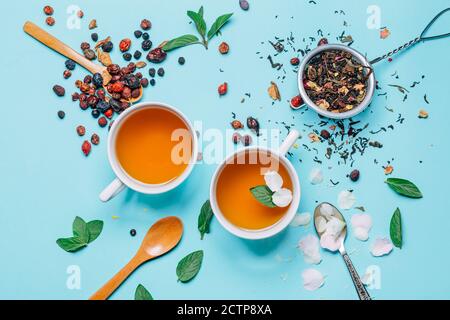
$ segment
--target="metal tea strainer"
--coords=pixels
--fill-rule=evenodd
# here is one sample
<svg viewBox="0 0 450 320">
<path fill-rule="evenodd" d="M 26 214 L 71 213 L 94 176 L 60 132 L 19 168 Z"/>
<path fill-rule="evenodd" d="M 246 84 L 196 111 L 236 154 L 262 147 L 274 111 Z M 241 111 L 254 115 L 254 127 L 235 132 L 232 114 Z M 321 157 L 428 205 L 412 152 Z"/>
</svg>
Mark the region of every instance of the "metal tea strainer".
<svg viewBox="0 0 450 320">
<path fill-rule="evenodd" d="M 370 104 L 373 98 L 376 86 L 376 82 L 374 72 L 371 72 L 367 80 L 367 92 L 365 98 L 359 105 L 348 111 L 340 113 L 331 112 L 316 105 L 309 97 L 304 86 L 303 81 L 307 66 L 308 66 L 311 59 L 323 51 L 334 50 L 341 50 L 351 53 L 356 60 L 364 67 L 371 69 L 373 71 L 373 65 L 400 52 L 412 47 L 420 42 L 444 38 L 450 36 L 450 32 L 443 34 L 431 36 L 426 36 L 426 34 L 435 22 L 444 14 L 450 10 L 450 8 L 446 8 L 434 17 L 419 36 L 394 50 L 384 55 L 370 61 L 366 57 L 356 50 L 348 46 L 339 44 L 328 44 L 320 46 L 308 53 L 303 59 L 298 72 L 298 85 L 300 94 L 305 104 L 318 113 L 323 116 L 334 119 L 346 119 L 355 116 L 365 110 Z"/>
</svg>

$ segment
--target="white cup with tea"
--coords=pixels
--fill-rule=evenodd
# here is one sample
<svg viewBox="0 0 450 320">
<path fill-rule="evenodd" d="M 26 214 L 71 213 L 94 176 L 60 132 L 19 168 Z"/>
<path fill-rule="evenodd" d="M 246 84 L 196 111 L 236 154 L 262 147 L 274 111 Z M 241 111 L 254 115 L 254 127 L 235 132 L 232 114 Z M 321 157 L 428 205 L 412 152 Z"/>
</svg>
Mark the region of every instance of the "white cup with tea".
<svg viewBox="0 0 450 320">
<path fill-rule="evenodd" d="M 259 146 L 241 149 L 228 156 L 218 167 L 213 176 L 210 187 L 210 200 L 212 209 L 217 219 L 224 228 L 236 236 L 247 239 L 256 240 L 271 237 L 281 232 L 290 224 L 298 210 L 301 196 L 301 189 L 298 177 L 294 167 L 286 157 L 286 154 L 300 136 L 299 132 L 292 129 L 288 136 L 277 150 Z M 275 172 L 283 179 L 283 187 L 291 191 L 291 201 L 287 206 L 279 207 L 268 207 L 257 200 L 249 189 L 264 184 L 264 173 Z"/>
<path fill-rule="evenodd" d="M 126 187 L 145 194 L 160 194 L 174 189 L 184 181 L 192 171 L 197 159 L 198 149 L 198 139 L 192 124 L 182 112 L 172 106 L 159 102 L 142 102 L 124 111 L 114 122 L 110 130 L 108 140 L 108 158 L 116 177 L 100 194 L 99 198 L 102 202 L 107 202 L 119 193 Z"/>
</svg>

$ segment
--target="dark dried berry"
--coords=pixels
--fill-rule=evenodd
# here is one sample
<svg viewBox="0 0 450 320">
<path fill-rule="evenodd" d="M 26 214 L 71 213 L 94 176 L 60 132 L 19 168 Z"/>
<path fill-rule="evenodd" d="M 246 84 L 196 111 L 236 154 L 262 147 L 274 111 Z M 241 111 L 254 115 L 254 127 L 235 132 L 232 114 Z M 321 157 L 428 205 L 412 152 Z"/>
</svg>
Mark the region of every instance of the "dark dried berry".
<svg viewBox="0 0 450 320">
<path fill-rule="evenodd" d="M 70 70 L 65 70 L 63 73 L 63 77 L 66 79 L 70 78 L 72 74 Z"/>
<path fill-rule="evenodd" d="M 136 64 L 134 62 L 130 62 L 127 66 L 127 68 L 129 71 L 129 73 L 133 73 L 136 69 Z"/>
<path fill-rule="evenodd" d="M 184 57 L 180 57 L 178 58 L 178 62 L 180 65 L 184 65 L 185 63 L 185 58 Z"/>
<path fill-rule="evenodd" d="M 82 42 L 80 46 L 81 50 L 83 51 L 89 49 L 90 49 L 90 44 L 86 42 Z"/>
<path fill-rule="evenodd" d="M 140 59 L 142 55 L 141 51 L 137 50 L 136 50 L 133 55 L 133 56 L 136 60 Z"/>
<path fill-rule="evenodd" d="M 113 48 L 113 43 L 110 41 L 108 41 L 102 45 L 102 50 L 105 52 L 111 52 Z"/>
<path fill-rule="evenodd" d="M 55 24 L 55 19 L 52 17 L 47 17 L 45 21 L 47 25 L 52 26 Z"/>
<path fill-rule="evenodd" d="M 318 46 L 322 46 L 328 44 L 328 40 L 327 38 L 323 38 L 319 40 L 318 45 Z"/>
<path fill-rule="evenodd" d="M 97 134 L 93 133 L 95 134 L 92 134 L 91 139 L 91 143 L 94 145 L 98 145 L 100 142 L 100 138 Z"/>
<path fill-rule="evenodd" d="M 91 113 L 92 117 L 96 119 L 100 116 L 100 111 L 97 109 L 93 109 Z"/>
<path fill-rule="evenodd" d="M 105 117 L 101 117 L 98 119 L 98 123 L 100 127 L 104 127 L 106 126 L 108 122 L 106 118 Z"/>
<path fill-rule="evenodd" d="M 99 73 L 95 73 L 93 76 L 92 80 L 94 85 L 98 88 L 103 86 L 103 76 Z"/>
<path fill-rule="evenodd" d="M 72 60 L 68 59 L 70 60 L 66 60 L 65 63 L 65 67 L 69 70 L 74 70 L 76 66 L 76 63 Z"/>
<path fill-rule="evenodd" d="M 122 40 L 121 41 L 119 45 L 119 48 L 121 52 L 125 52 L 128 51 L 131 45 L 131 40 L 127 38 Z"/>
<path fill-rule="evenodd" d="M 72 94 L 72 101 L 76 101 L 79 100 L 80 96 L 80 94 L 76 92 Z"/>
<path fill-rule="evenodd" d="M 86 132 L 86 130 L 84 126 L 80 125 L 78 127 L 77 125 L 76 131 L 79 136 L 84 136 Z"/>
<path fill-rule="evenodd" d="M 165 71 L 164 68 L 159 68 L 157 72 L 158 76 L 163 77 L 165 75 Z"/>
<path fill-rule="evenodd" d="M 156 82 L 154 78 L 152 78 L 149 83 L 150 83 L 151 86 L 153 86 L 157 83 Z"/>
<path fill-rule="evenodd" d="M 88 50 L 84 50 L 83 53 L 86 58 L 86 59 L 91 60 L 92 60 L 96 59 L 96 55 L 94 51 L 91 49 L 86 49 Z"/>
<path fill-rule="evenodd" d="M 149 52 L 147 56 L 147 60 L 153 63 L 159 63 L 163 62 L 166 58 L 167 57 L 167 53 L 161 48 L 155 48 Z"/>
<path fill-rule="evenodd" d="M 97 110 L 99 110 L 99 112 L 103 113 L 110 108 L 111 101 L 115 99 L 110 99 L 109 103 L 105 102 L 107 101 L 100 100 L 97 105 Z"/>
<path fill-rule="evenodd" d="M 98 38 L 98 34 L 96 33 L 92 33 L 91 36 L 92 41 L 97 42 L 99 37 Z"/>
<path fill-rule="evenodd" d="M 91 149 L 91 145 L 89 141 L 85 140 L 82 145 L 82 148 L 81 148 L 84 155 L 87 156 L 90 154 Z"/>
<path fill-rule="evenodd" d="M 112 75 L 117 75 L 120 71 L 121 69 L 119 65 L 115 64 L 112 64 L 107 67 L 107 71 Z"/>
<path fill-rule="evenodd" d="M 141 86 L 145 88 L 148 87 L 149 83 L 149 80 L 146 78 L 142 78 L 140 81 Z"/>
<path fill-rule="evenodd" d="M 115 99 L 110 99 L 109 104 L 110 107 L 116 112 L 120 111 L 121 109 L 121 105 L 120 101 L 119 101 Z M 103 111 L 104 112 L 106 112 L 107 109 Z"/>
<path fill-rule="evenodd" d="M 143 34 L 142 31 L 138 30 L 136 30 L 135 32 L 134 30 L 134 35 L 136 38 L 140 38 L 142 35 Z"/>
<path fill-rule="evenodd" d="M 129 100 L 131 97 L 131 89 L 129 87 L 125 87 L 121 95 L 121 99 L 122 98 L 126 100 Z M 116 112 L 121 111 L 119 110 L 115 110 Z"/>
<path fill-rule="evenodd" d="M 54 93 L 58 96 L 61 97 L 65 95 L 65 91 L 64 87 L 63 87 L 59 85 L 54 85 L 53 88 Z"/>
<path fill-rule="evenodd" d="M 131 229 L 130 231 L 130 235 L 133 237 L 136 236 L 136 230 L 135 229 Z"/>
<path fill-rule="evenodd" d="M 82 110 L 86 110 L 88 107 L 88 105 L 86 101 L 81 101 L 80 99 L 79 105 Z"/>
<path fill-rule="evenodd" d="M 86 100 L 89 106 L 92 107 L 96 107 L 99 101 L 99 100 L 95 95 L 91 95 L 86 99 L 88 100 Z"/>
<path fill-rule="evenodd" d="M 142 49 L 145 51 L 147 51 L 151 49 L 152 45 L 152 41 L 150 40 L 144 40 L 142 43 Z"/>
<path fill-rule="evenodd" d="M 259 124 L 258 120 L 252 117 L 248 117 L 247 120 L 247 127 L 252 130 L 259 136 L 260 125 Z"/>
<path fill-rule="evenodd" d="M 330 131 L 328 131 L 324 129 L 324 130 L 321 131 L 320 135 L 323 139 L 328 140 L 331 136 L 332 135 L 328 132 Z"/>
<path fill-rule="evenodd" d="M 235 132 L 232 136 L 232 140 L 234 144 L 238 144 L 242 139 L 242 137 L 239 133 Z"/>
<path fill-rule="evenodd" d="M 90 75 L 86 75 L 83 80 L 84 83 L 88 84 L 92 83 L 92 76 Z"/>
<path fill-rule="evenodd" d="M 140 24 L 140 27 L 144 30 L 148 30 L 150 29 L 152 25 L 150 21 L 147 19 L 143 19 Z"/>
<path fill-rule="evenodd" d="M 59 110 L 57 114 L 59 118 L 60 119 L 64 119 L 65 117 L 65 112 L 61 110 L 60 111 Z"/>
<path fill-rule="evenodd" d="M 125 77 L 125 81 L 126 85 L 132 89 L 136 89 L 140 87 L 140 82 L 138 78 L 134 75 L 130 74 L 132 75 L 128 75 Z"/>
<path fill-rule="evenodd" d="M 239 0 L 239 4 L 242 10 L 247 11 L 249 8 L 249 4 L 247 0 Z"/>
<path fill-rule="evenodd" d="M 106 97 L 105 92 L 103 88 L 99 89 L 96 92 L 97 97 L 101 100 L 105 100 Z"/>
<path fill-rule="evenodd" d="M 49 16 L 53 15 L 54 11 L 54 9 L 50 6 L 48 5 L 44 7 L 43 10 L 45 14 Z"/>
<path fill-rule="evenodd" d="M 139 97 L 141 93 L 140 88 L 132 90 L 131 95 L 132 98 L 135 99 L 139 98 Z"/>
<path fill-rule="evenodd" d="M 150 68 L 149 71 L 150 78 L 151 76 L 153 78 L 156 74 L 156 69 L 155 68 Z"/>
<path fill-rule="evenodd" d="M 242 123 L 240 122 L 242 121 L 237 120 L 233 120 L 231 123 L 232 128 L 236 130 L 239 129 L 243 128 L 244 127 Z"/>
<path fill-rule="evenodd" d="M 300 61 L 298 57 L 295 57 L 290 60 L 291 65 L 296 66 L 298 66 L 300 62 Z"/>
<path fill-rule="evenodd" d="M 123 55 L 123 59 L 126 61 L 131 61 L 132 57 L 133 56 L 129 53 L 124 53 Z"/>
<path fill-rule="evenodd" d="M 351 180 L 351 181 L 355 182 L 359 180 L 360 174 L 359 170 L 353 170 L 350 174 L 350 176 L 349 176 Z"/>
<path fill-rule="evenodd" d="M 144 40 L 148 40 L 150 37 L 148 33 L 146 32 L 145 31 L 142 35 L 142 37 Z"/>
<path fill-rule="evenodd" d="M 242 139 L 242 141 L 245 147 L 246 146 L 247 146 L 251 145 L 252 141 L 252 139 L 250 135 L 245 135 Z"/>
</svg>

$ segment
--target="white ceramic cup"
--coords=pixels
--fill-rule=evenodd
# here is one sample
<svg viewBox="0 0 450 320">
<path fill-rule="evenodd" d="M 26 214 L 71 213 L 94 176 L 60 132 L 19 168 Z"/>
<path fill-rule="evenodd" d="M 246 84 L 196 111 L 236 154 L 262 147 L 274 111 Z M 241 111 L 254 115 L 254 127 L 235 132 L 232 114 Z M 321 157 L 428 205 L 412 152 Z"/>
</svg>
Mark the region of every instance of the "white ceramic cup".
<svg viewBox="0 0 450 320">
<path fill-rule="evenodd" d="M 108 156 L 110 164 L 117 177 L 99 194 L 100 201 L 107 202 L 127 187 L 141 193 L 148 194 L 160 194 L 172 190 L 182 183 L 190 175 L 197 160 L 198 150 L 198 137 L 191 123 L 182 112 L 172 106 L 159 102 L 142 102 L 124 111 L 114 122 L 110 130 L 108 140 Z M 132 114 L 146 108 L 159 108 L 170 112 L 177 116 L 184 122 L 192 137 L 192 154 L 188 165 L 182 174 L 176 178 L 166 183 L 158 184 L 147 184 L 139 181 L 131 177 L 122 167 L 117 159 L 116 150 L 116 141 L 118 132 L 121 126 L 128 117 Z M 153 146 L 142 146 L 151 148 Z"/>
<path fill-rule="evenodd" d="M 253 240 L 265 239 L 273 236 L 284 230 L 291 222 L 295 216 L 299 206 L 301 195 L 301 189 L 298 177 L 294 167 L 289 160 L 285 156 L 289 150 L 301 135 L 297 130 L 292 130 L 277 151 L 263 147 L 257 147 L 244 148 L 235 152 L 226 158 L 217 168 L 213 176 L 210 187 L 210 201 L 213 212 L 220 223 L 224 228 L 233 234 L 241 238 Z M 283 217 L 273 225 L 263 229 L 255 230 L 244 229 L 233 224 L 229 221 L 225 217 L 218 206 L 216 192 L 218 180 L 225 166 L 238 156 L 247 152 L 261 152 L 275 156 L 286 169 L 289 175 L 293 185 L 293 199 L 287 211 Z"/>
</svg>

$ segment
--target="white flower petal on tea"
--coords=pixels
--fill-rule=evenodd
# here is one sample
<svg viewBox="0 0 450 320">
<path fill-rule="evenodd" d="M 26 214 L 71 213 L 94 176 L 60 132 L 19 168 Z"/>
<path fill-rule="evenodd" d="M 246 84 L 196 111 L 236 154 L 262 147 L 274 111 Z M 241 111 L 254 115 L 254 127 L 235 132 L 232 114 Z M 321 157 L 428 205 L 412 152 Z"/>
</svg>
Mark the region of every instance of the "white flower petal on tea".
<svg viewBox="0 0 450 320">
<path fill-rule="evenodd" d="M 341 192 L 340 192 L 338 196 L 338 207 L 344 210 L 348 210 L 352 208 L 356 202 L 356 198 L 352 192 L 346 190 Z"/>
<path fill-rule="evenodd" d="M 393 249 L 393 245 L 391 241 L 387 238 L 377 238 L 373 244 L 371 250 L 372 255 L 376 257 L 380 257 L 386 255 L 388 255 Z"/>
<path fill-rule="evenodd" d="M 309 224 L 311 220 L 311 214 L 308 212 L 304 212 L 306 213 L 296 214 L 294 218 L 290 224 L 291 227 L 294 227 L 305 226 Z"/>
<path fill-rule="evenodd" d="M 370 215 L 368 214 L 354 214 L 351 219 L 352 229 L 353 227 L 353 233 L 356 239 L 363 241 L 367 241 L 369 237 L 369 231 L 371 230 L 372 226 L 372 219 Z"/>
<path fill-rule="evenodd" d="M 327 222 L 325 218 L 321 216 L 318 216 L 315 220 L 315 225 L 318 232 L 321 233 L 325 232 L 326 228 Z"/>
<path fill-rule="evenodd" d="M 322 170 L 318 168 L 313 168 L 310 173 L 309 177 L 309 181 L 314 185 L 320 184 L 322 183 L 324 179 Z"/>
<path fill-rule="evenodd" d="M 320 207 L 320 213 L 324 218 L 325 216 L 326 220 L 330 220 L 334 213 L 334 209 L 331 205 L 327 203 L 323 203 Z"/>
<path fill-rule="evenodd" d="M 337 238 L 330 234 L 326 232 L 321 236 L 320 241 L 320 243 L 321 247 L 330 251 L 335 252 L 340 249 L 341 243 L 341 238 Z"/>
<path fill-rule="evenodd" d="M 320 249 L 319 240 L 316 236 L 311 235 L 307 235 L 299 241 L 298 245 L 299 249 L 303 252 L 305 262 L 311 264 L 319 264 L 322 260 L 320 253 Z"/>
<path fill-rule="evenodd" d="M 267 186 L 271 191 L 275 192 L 279 191 L 282 187 L 283 183 L 283 180 L 281 176 L 278 172 L 274 171 L 267 171 L 269 172 L 265 173 L 264 178 Z"/>
<path fill-rule="evenodd" d="M 307 269 L 302 272 L 303 286 L 306 290 L 310 291 L 314 291 L 318 289 L 323 286 L 324 282 L 324 278 L 322 274 L 322 273 L 315 269 Z"/>
<path fill-rule="evenodd" d="M 289 189 L 283 188 L 273 194 L 272 196 L 272 200 L 275 205 L 279 207 L 287 207 L 292 201 L 293 197 L 292 193 Z"/>
</svg>

